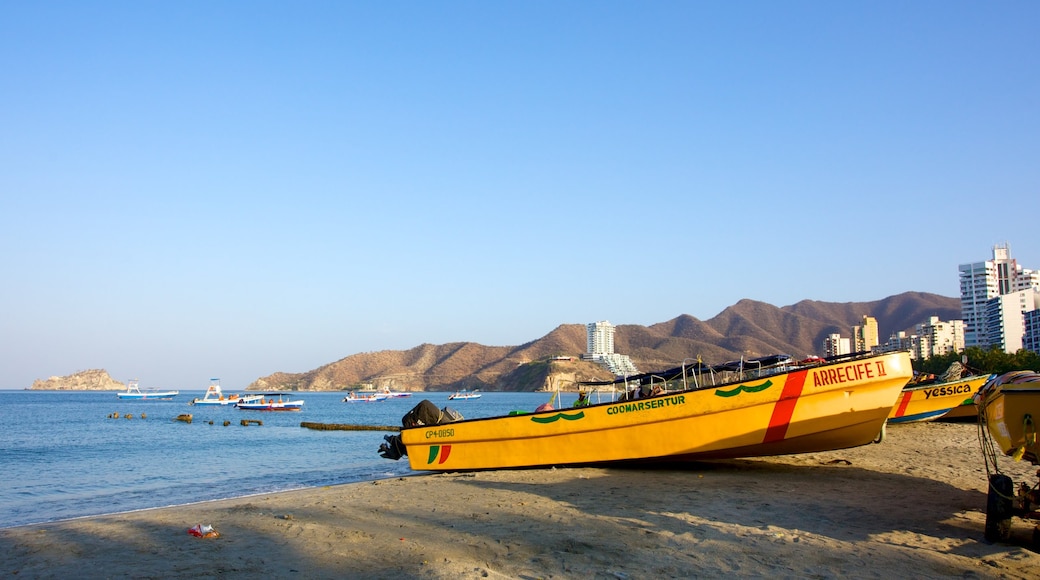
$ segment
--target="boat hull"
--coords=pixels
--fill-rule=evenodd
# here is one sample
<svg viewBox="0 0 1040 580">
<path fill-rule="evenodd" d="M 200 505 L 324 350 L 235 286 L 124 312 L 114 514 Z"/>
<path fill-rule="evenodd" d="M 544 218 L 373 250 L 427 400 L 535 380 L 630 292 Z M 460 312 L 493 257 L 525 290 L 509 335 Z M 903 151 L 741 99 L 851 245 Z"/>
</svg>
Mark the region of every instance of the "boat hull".
<svg viewBox="0 0 1040 580">
<path fill-rule="evenodd" d="M 1027 371 L 1017 371 L 996 377 L 984 386 L 975 397 L 979 412 L 980 419 L 985 425 L 990 436 L 999 450 L 1005 454 L 1020 459 L 1024 458 L 1034 464 L 1038 463 L 1037 431 L 1040 420 L 1040 374 Z"/>
<path fill-rule="evenodd" d="M 127 393 L 123 392 L 117 393 L 117 398 L 124 400 L 171 400 L 180 393 L 176 391 L 169 392 L 143 393 Z"/>
<path fill-rule="evenodd" d="M 891 353 L 817 366 L 718 387 L 686 391 L 632 401 L 597 404 L 591 406 L 404 429 L 400 435 L 413 470 L 462 470 L 642 460 L 691 460 L 776 455 L 831 450 L 868 444 L 877 438 L 899 394 L 912 375 L 908 353 Z"/>
<path fill-rule="evenodd" d="M 979 390 L 989 377 L 985 375 L 968 377 L 954 381 L 907 387 L 901 393 L 889 416 L 889 424 L 930 421 L 946 417 L 950 412 L 966 403 L 973 406 L 972 396 Z M 974 406 L 970 408 L 974 413 Z"/>
<path fill-rule="evenodd" d="M 237 408 L 242 410 L 265 411 L 301 411 L 303 403 L 302 402 L 273 403 L 275 404 L 261 403 L 240 403 L 236 405 Z"/>
</svg>

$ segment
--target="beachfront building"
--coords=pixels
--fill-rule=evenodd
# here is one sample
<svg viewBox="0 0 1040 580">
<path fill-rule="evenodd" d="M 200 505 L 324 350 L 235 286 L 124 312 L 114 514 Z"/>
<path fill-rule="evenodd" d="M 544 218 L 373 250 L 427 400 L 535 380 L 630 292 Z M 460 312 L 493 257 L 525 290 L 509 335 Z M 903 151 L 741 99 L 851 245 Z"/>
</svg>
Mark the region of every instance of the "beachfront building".
<svg viewBox="0 0 1040 580">
<path fill-rule="evenodd" d="M 841 337 L 840 334 L 829 334 L 824 343 L 824 351 L 826 357 L 837 356 L 851 353 L 851 346 L 850 339 Z"/>
<path fill-rule="evenodd" d="M 853 326 L 852 331 L 852 337 L 851 341 L 854 352 L 869 352 L 875 347 L 879 345 L 879 333 L 877 320 L 873 317 L 864 315 L 862 318 L 862 324 Z"/>
<path fill-rule="evenodd" d="M 1040 310 L 1040 292 L 1033 290 L 1023 290 L 1016 292 L 1011 292 L 994 298 L 986 302 L 985 317 L 987 334 L 986 341 L 988 346 L 995 346 L 1008 353 L 1014 353 L 1025 347 L 1026 327 L 1026 314 Z"/>
<path fill-rule="evenodd" d="M 1009 246 L 1006 242 L 1003 246 L 998 245 L 993 247 L 993 258 L 986 261 L 959 265 L 962 319 L 964 323 L 965 346 L 975 346 L 985 348 L 1000 344 L 992 341 L 1002 336 L 1004 320 L 991 318 L 998 308 L 989 304 L 993 300 L 1001 296 L 1026 290 L 1040 290 L 1040 271 L 1025 269 L 1010 256 Z M 997 328 L 989 329 L 991 323 L 997 324 Z M 1017 321 L 1009 321 L 1009 325 L 1017 325 Z"/>
<path fill-rule="evenodd" d="M 916 343 L 916 335 L 907 335 L 905 331 L 899 331 L 890 336 L 885 343 L 879 345 L 871 351 L 878 353 L 905 351 L 910 351 L 912 359 L 914 356 L 914 346 Z"/>
<path fill-rule="evenodd" d="M 935 356 L 942 356 L 963 351 L 965 347 L 964 334 L 964 324 L 962 320 L 942 321 L 936 316 L 930 316 L 927 322 L 916 324 L 911 353 L 912 359 L 923 360 Z"/>
<path fill-rule="evenodd" d="M 1023 348 L 1032 352 L 1040 354 L 1040 308 L 1024 313 L 1024 323 Z"/>
<path fill-rule="evenodd" d="M 616 376 L 626 376 L 638 374 L 638 369 L 627 355 L 618 354 L 614 352 L 614 340 L 615 326 L 608 321 L 601 321 L 587 324 L 587 352 L 582 355 L 583 359 L 596 362 L 608 369 Z"/>
</svg>

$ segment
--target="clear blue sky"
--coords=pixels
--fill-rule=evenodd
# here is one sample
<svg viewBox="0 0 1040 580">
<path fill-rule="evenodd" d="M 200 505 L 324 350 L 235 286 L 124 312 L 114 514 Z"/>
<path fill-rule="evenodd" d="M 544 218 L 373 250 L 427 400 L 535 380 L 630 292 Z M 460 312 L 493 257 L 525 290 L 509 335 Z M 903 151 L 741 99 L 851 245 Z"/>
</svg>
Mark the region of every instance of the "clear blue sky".
<svg viewBox="0 0 1040 580">
<path fill-rule="evenodd" d="M 68 2 L 0 0 L 0 350 L 0 388 L 26 388 L 36 379 L 102 367 L 118 380 L 139 377 L 143 387 L 204 388 L 213 376 L 234 390 L 275 371 L 304 372 L 355 353 L 461 341 L 513 346 L 537 339 L 564 323 L 654 324 L 685 313 L 706 320 L 745 297 L 784 307 L 804 299 L 839 302 L 876 300 L 911 290 L 958 296 L 957 265 L 991 258 L 992 245 L 1005 242 L 1023 266 L 1040 269 L 1040 228 L 1036 228 L 1040 154 L 1040 1 L 783 2 L 393 2 L 289 1 Z"/>
</svg>

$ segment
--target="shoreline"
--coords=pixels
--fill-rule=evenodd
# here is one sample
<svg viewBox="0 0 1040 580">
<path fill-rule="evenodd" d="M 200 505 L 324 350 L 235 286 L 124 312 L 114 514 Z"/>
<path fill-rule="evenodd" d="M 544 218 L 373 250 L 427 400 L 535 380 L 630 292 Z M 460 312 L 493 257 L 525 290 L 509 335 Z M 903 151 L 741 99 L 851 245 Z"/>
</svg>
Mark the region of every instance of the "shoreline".
<svg viewBox="0 0 1040 580">
<path fill-rule="evenodd" d="M 1040 554 L 1030 549 L 1033 523 L 1014 518 L 1010 543 L 989 544 L 984 538 L 986 473 L 974 423 L 919 423 L 889 426 L 884 443 L 825 453 L 646 467 L 572 467 L 412 475 L 0 529 L 0 547 L 5 555 L 0 573 L 31 577 L 195 577 L 202 575 L 314 578 L 531 578 L 569 577 L 616 578 L 713 576 L 848 577 L 921 577 L 1040 578 Z M 1002 458 L 1000 468 L 1018 482 L 1036 483 L 1036 467 Z M 192 537 L 186 530 L 198 524 L 210 525 L 222 535 L 209 539 Z"/>
</svg>

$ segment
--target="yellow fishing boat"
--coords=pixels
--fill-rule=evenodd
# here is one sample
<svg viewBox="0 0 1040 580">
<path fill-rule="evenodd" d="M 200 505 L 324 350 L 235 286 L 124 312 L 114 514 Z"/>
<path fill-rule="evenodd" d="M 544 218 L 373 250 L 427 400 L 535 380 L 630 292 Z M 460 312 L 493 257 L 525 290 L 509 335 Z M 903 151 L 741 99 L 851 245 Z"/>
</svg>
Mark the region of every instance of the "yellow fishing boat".
<svg viewBox="0 0 1040 580">
<path fill-rule="evenodd" d="M 640 398 L 489 418 L 442 422 L 433 403 L 423 402 L 435 412 L 418 417 L 422 403 L 405 416 L 400 435 L 387 435 L 380 454 L 393 460 L 408 454 L 411 469 L 449 471 L 644 460 L 679 461 L 776 455 L 831 450 L 863 445 L 879 439 L 886 420 L 900 392 L 913 374 L 908 353 L 901 352 L 876 355 L 834 357 L 802 366 L 787 359 L 744 361 L 735 369 L 686 366 L 632 378 L 651 388 Z"/>
<path fill-rule="evenodd" d="M 1040 464 L 1040 449 L 1037 442 L 1037 423 L 1040 419 L 1040 374 L 1032 371 L 1014 371 L 991 378 L 974 396 L 980 423 L 980 435 L 989 481 L 985 535 L 989 541 L 1006 541 L 1010 536 L 1012 515 L 1028 519 L 1040 519 L 1040 488 L 1021 484 L 1016 493 L 1011 477 L 1000 473 L 997 461 L 999 455 L 1010 456 L 1017 461 L 1024 459 L 1035 465 Z M 1033 542 L 1040 546 L 1040 530 L 1034 530 Z"/>
<path fill-rule="evenodd" d="M 972 397 L 990 376 L 984 376 L 971 376 L 943 382 L 932 381 L 908 384 L 902 391 L 889 416 L 888 422 L 892 424 L 929 421 L 941 418 L 946 419 L 954 411 L 965 405 L 974 415 L 975 409 Z"/>
</svg>

